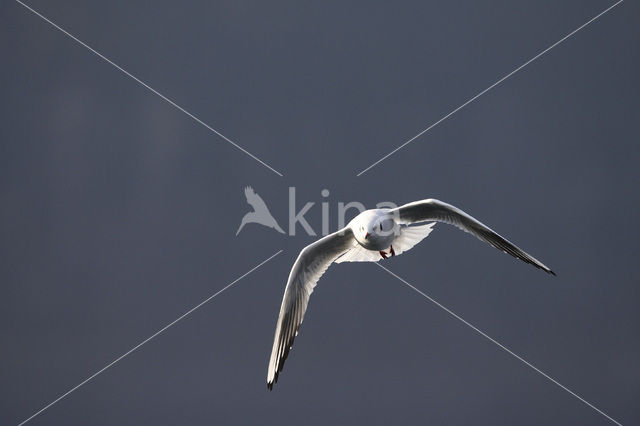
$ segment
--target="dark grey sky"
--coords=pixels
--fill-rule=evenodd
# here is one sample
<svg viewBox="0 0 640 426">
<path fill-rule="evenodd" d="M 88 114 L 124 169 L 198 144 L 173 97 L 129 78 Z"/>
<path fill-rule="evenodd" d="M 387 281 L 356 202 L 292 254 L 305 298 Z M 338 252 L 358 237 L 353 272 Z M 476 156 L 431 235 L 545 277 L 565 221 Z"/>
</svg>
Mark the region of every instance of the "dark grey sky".
<svg viewBox="0 0 640 426">
<path fill-rule="evenodd" d="M 284 178 L 272 173 L 11 0 L 0 5 L 1 104 L 0 149 L 0 424 L 18 423 L 276 251 L 283 253 L 218 297 L 33 420 L 32 424 L 607 424 L 606 419 L 371 264 L 335 264 L 319 282 L 295 346 L 274 392 L 267 392 L 265 381 L 275 323 L 287 275 L 300 249 L 314 239 L 301 232 L 294 238 L 254 225 L 234 235 L 247 206 L 241 188 L 252 184 L 281 223 L 286 223 L 288 186 L 296 186 L 299 200 L 320 202 L 320 190 L 328 187 L 333 214 L 339 201 L 359 200 L 372 207 L 383 199 L 402 203 L 432 196 L 460 206 L 558 271 L 557 279 L 515 260 L 450 227 L 441 224 L 421 246 L 384 264 L 624 424 L 640 424 L 640 293 L 638 263 L 638 122 L 640 118 L 638 4 L 624 3 L 360 178 L 355 174 L 610 5 L 612 1 L 475 1 L 383 3 L 215 2 L 101 2 L 32 0 L 27 3 L 279 170 Z M 320 206 L 307 216 L 314 227 L 321 228 Z"/>
</svg>

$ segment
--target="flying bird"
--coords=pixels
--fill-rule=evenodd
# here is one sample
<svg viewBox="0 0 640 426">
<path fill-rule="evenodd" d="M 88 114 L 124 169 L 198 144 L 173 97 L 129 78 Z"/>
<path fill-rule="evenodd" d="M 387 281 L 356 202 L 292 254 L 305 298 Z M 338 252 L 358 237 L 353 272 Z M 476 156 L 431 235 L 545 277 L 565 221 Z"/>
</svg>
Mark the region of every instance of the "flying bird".
<svg viewBox="0 0 640 426">
<path fill-rule="evenodd" d="M 555 275 L 551 269 L 507 240 L 479 221 L 456 207 L 435 199 L 427 199 L 410 203 L 394 209 L 375 209 L 363 211 L 351 221 L 341 230 L 320 239 L 304 248 L 300 253 L 291 270 L 284 293 L 276 328 L 271 355 L 268 367 L 267 386 L 271 390 L 276 382 L 303 320 L 310 296 L 318 280 L 332 263 L 363 261 L 373 262 L 400 254 L 410 249 L 430 234 L 436 222 L 447 223 L 473 235 L 496 248 L 546 272 Z M 421 225 L 414 224 L 429 222 Z"/>
<path fill-rule="evenodd" d="M 284 232 L 271 214 L 263 199 L 254 191 L 252 187 L 248 186 L 245 189 L 245 196 L 248 204 L 253 207 L 254 211 L 249 212 L 245 214 L 235 235 L 237 236 L 246 223 L 257 223 L 274 229 L 280 233 L 284 233 Z"/>
</svg>

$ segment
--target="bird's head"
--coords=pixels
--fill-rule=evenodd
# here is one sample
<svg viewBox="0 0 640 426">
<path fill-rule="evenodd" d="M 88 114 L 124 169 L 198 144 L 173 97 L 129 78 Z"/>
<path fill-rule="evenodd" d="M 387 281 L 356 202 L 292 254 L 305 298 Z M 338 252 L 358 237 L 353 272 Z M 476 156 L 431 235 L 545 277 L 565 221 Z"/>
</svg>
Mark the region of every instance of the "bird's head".
<svg viewBox="0 0 640 426">
<path fill-rule="evenodd" d="M 360 221 L 359 219 L 352 228 L 356 239 L 364 246 L 374 245 L 382 239 L 387 239 L 394 231 L 395 227 L 394 222 L 391 218 L 369 217 L 362 217 Z"/>
</svg>

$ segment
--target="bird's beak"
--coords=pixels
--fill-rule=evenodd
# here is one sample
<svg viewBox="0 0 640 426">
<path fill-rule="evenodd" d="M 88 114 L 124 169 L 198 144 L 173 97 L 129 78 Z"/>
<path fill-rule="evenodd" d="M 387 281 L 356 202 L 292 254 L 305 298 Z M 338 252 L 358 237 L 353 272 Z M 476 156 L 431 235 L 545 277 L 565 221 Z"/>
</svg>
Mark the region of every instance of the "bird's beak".
<svg viewBox="0 0 640 426">
<path fill-rule="evenodd" d="M 365 236 L 365 240 L 366 239 L 368 238 L 370 234 L 367 232 Z"/>
</svg>

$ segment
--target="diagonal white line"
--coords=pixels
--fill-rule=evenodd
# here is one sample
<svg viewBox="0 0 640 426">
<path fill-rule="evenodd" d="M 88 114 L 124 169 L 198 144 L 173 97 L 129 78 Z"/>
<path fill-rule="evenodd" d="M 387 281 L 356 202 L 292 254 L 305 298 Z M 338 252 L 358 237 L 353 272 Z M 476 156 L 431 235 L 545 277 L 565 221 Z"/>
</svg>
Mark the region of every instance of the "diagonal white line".
<svg viewBox="0 0 640 426">
<path fill-rule="evenodd" d="M 423 292 L 390 270 L 378 263 L 375 264 L 384 270 L 424 297 L 449 314 L 496 345 L 503 350 L 547 379 L 561 388 L 617 425 L 622 426 L 620 423 L 592 404 L 550 376 L 490 336 L 445 306 Z"/>
<path fill-rule="evenodd" d="M 23 425 L 31 420 L 64 398 L 102 373 L 106 370 L 144 345 L 177 323 L 220 294 L 254 271 L 280 254 L 284 250 L 280 250 L 263 261 L 218 291 L 187 311 L 179 317 L 162 328 L 102 368 L 42 408 L 26 419 L 21 422 L 18 426 Z"/>
<path fill-rule="evenodd" d="M 624 1 L 620 0 L 615 3 L 585 23 L 568 34 L 527 61 L 509 73 L 505 75 L 494 83 L 471 98 L 432 124 L 428 127 L 393 150 L 360 172 L 356 175 L 358 177 L 389 157 L 430 130 L 456 113 L 507 79 L 557 46 L 590 24 Z"/>
<path fill-rule="evenodd" d="M 132 79 L 171 105 L 191 118 L 223 139 L 273 172 L 282 177 L 284 175 L 253 154 L 248 151 L 191 113 L 181 106 L 141 80 L 99 52 L 76 37 L 31 7 L 19 0 L 15 1 L 24 7 L 51 25 L 64 34 L 78 43 Z"/>
</svg>

